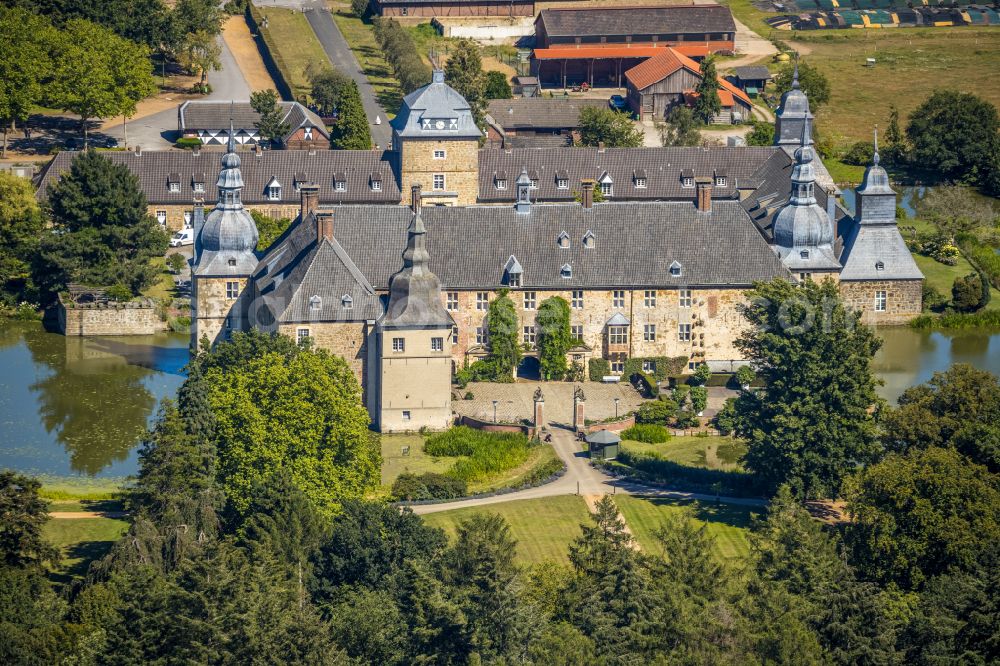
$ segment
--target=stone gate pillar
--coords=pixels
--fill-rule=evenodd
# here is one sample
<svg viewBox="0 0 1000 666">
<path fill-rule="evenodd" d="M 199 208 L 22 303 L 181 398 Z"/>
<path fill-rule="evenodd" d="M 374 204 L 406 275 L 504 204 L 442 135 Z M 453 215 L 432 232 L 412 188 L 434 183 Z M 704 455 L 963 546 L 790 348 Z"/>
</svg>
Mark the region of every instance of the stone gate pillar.
<svg viewBox="0 0 1000 666">
<path fill-rule="evenodd" d="M 534 393 L 534 425 L 536 430 L 541 428 L 545 425 L 544 414 L 544 396 L 539 386 Z"/>
<path fill-rule="evenodd" d="M 578 431 L 584 429 L 586 424 L 585 417 L 585 396 L 582 387 L 577 387 L 574 392 L 573 403 L 573 429 Z"/>
</svg>

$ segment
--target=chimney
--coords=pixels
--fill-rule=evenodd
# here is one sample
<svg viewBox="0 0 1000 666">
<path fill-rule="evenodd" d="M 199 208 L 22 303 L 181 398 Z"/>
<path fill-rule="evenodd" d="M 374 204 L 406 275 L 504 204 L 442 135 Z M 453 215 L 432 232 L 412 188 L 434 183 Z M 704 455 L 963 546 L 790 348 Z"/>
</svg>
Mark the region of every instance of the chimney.
<svg viewBox="0 0 1000 666">
<path fill-rule="evenodd" d="M 321 243 L 324 239 L 332 241 L 334 237 L 334 220 L 332 212 L 317 213 L 316 218 L 317 243 Z"/>
<path fill-rule="evenodd" d="M 712 183 L 710 179 L 698 179 L 696 182 L 696 207 L 699 212 L 710 213 L 712 210 Z"/>
<path fill-rule="evenodd" d="M 261 147 L 259 143 L 255 143 L 254 146 L 254 151 L 255 157 L 260 158 L 262 155 L 262 151 Z"/>
<path fill-rule="evenodd" d="M 591 209 L 593 206 L 593 201 L 595 181 L 591 179 L 586 179 L 582 181 L 582 204 L 584 209 Z"/>
<path fill-rule="evenodd" d="M 142 149 L 141 145 L 136 145 L 135 148 L 135 155 L 140 157 L 142 153 Z"/>
<path fill-rule="evenodd" d="M 202 198 L 196 198 L 194 201 L 193 213 L 192 217 L 194 237 L 193 258 L 192 264 L 197 265 L 201 252 L 201 242 L 200 238 L 201 232 L 204 226 L 204 203 Z"/>
<path fill-rule="evenodd" d="M 411 208 L 414 214 L 420 213 L 422 196 L 421 192 L 422 188 L 421 184 L 415 184 L 411 186 Z"/>
<path fill-rule="evenodd" d="M 599 141 L 598 144 L 598 153 L 604 153 L 605 151 L 605 144 L 603 141 Z"/>
<path fill-rule="evenodd" d="M 301 219 L 304 219 L 318 208 L 319 190 L 319 186 L 312 182 L 300 184 L 300 213 Z"/>
<path fill-rule="evenodd" d="M 314 145 L 310 144 L 310 146 L 308 149 L 307 154 L 310 156 L 315 156 L 316 154 L 316 149 Z"/>
<path fill-rule="evenodd" d="M 827 214 L 832 223 L 836 223 L 836 191 L 833 187 L 826 189 L 827 199 Z"/>
<path fill-rule="evenodd" d="M 200 155 L 200 144 L 192 147 L 192 154 L 196 157 Z"/>
</svg>

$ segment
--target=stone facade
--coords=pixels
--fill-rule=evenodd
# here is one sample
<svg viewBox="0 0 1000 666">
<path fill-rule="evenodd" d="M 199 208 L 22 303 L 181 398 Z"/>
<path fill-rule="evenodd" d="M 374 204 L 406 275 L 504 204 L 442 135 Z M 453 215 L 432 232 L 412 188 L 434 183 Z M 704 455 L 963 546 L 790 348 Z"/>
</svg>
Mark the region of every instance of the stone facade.
<svg viewBox="0 0 1000 666">
<path fill-rule="evenodd" d="M 871 325 L 903 325 L 921 314 L 922 306 L 922 280 L 884 280 L 882 281 L 841 281 L 839 287 L 841 295 L 846 307 L 862 312 L 861 322 Z M 881 294 L 885 296 L 883 305 Z M 876 309 L 884 306 L 883 310 Z"/>
<path fill-rule="evenodd" d="M 193 222 L 193 203 L 182 205 L 174 204 L 161 204 L 149 203 L 147 207 L 148 214 L 165 226 L 168 231 L 172 233 L 191 226 Z M 300 206 L 294 203 L 274 202 L 263 202 L 255 204 L 246 204 L 245 209 L 255 211 L 273 218 L 283 218 L 294 219 L 299 215 Z"/>
<path fill-rule="evenodd" d="M 378 427 L 381 432 L 414 431 L 424 427 L 434 430 L 446 430 L 452 421 L 451 400 L 451 346 L 448 331 L 439 329 L 381 329 L 379 381 L 380 391 L 378 417 Z M 402 349 L 395 343 L 399 339 L 404 340 Z M 440 342 L 440 351 L 435 351 L 436 340 Z"/>
<path fill-rule="evenodd" d="M 60 300 L 58 307 L 58 323 L 60 332 L 67 336 L 108 336 L 131 335 L 150 335 L 165 328 L 151 302 L 111 304 L 107 305 L 64 303 Z"/>
<path fill-rule="evenodd" d="M 251 295 L 246 289 L 248 277 L 200 277 L 193 281 L 192 312 L 196 313 L 192 328 L 192 346 L 196 347 L 200 346 L 201 338 L 205 337 L 213 344 L 225 338 L 230 330 L 237 331 L 246 330 L 246 305 Z M 237 297 L 230 297 L 235 293 Z"/>
<path fill-rule="evenodd" d="M 324 349 L 345 359 L 360 383 L 364 386 L 368 351 L 367 347 L 368 327 L 364 322 L 303 322 L 305 323 L 282 324 L 278 326 L 278 332 L 297 340 L 304 336 L 309 338 L 314 347 Z"/>
<path fill-rule="evenodd" d="M 424 204 L 471 205 L 476 203 L 478 195 L 478 169 L 479 149 L 478 140 L 419 140 L 400 140 L 399 152 L 401 183 L 401 191 L 407 192 L 415 185 L 421 184 Z M 444 187 L 440 190 L 435 188 L 435 175 L 444 176 Z M 443 151 L 444 157 L 434 157 L 439 151 Z"/>
</svg>

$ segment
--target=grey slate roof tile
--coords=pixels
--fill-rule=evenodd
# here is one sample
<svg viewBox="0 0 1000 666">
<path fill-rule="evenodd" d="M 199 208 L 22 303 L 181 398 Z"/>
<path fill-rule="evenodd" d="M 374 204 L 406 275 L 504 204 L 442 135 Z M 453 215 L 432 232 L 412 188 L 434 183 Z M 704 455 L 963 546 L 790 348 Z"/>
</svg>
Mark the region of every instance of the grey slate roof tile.
<svg viewBox="0 0 1000 666">
<path fill-rule="evenodd" d="M 603 36 L 698 33 L 736 32 L 735 24 L 729 8 L 715 4 L 700 5 L 649 6 L 645 7 L 615 7 L 564 9 L 542 9 L 537 20 L 543 22 L 546 34 L 553 36 Z"/>
<path fill-rule="evenodd" d="M 534 98 L 521 98 L 490 100 L 487 109 L 488 115 L 500 126 L 506 130 L 529 129 L 570 129 L 579 127 L 579 114 L 582 109 L 591 107 L 606 108 L 608 102 L 604 99 L 585 99 L 532 97 Z"/>
<path fill-rule="evenodd" d="M 233 125 L 236 130 L 247 130 L 254 129 L 261 116 L 251 107 L 250 102 L 187 101 L 178 106 L 178 130 L 182 132 L 199 130 L 228 131 L 231 116 Z M 290 133 L 305 125 L 315 127 L 324 136 L 329 137 L 325 124 L 317 114 L 298 102 L 279 101 L 279 105 L 284 111 L 283 120 L 290 125 Z"/>
</svg>

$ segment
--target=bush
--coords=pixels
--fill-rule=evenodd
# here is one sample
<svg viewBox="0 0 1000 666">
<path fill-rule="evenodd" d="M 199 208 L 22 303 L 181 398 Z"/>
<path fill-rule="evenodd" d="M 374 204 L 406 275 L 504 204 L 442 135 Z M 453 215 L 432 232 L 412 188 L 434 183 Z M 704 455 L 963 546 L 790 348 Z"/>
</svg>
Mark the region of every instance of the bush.
<svg viewBox="0 0 1000 666">
<path fill-rule="evenodd" d="M 728 398 L 723 407 L 716 415 L 712 421 L 718 431 L 723 435 L 728 435 L 732 433 L 735 428 L 736 419 L 735 398 Z"/>
<path fill-rule="evenodd" d="M 580 382 L 584 381 L 584 369 L 582 364 L 578 361 L 573 361 L 570 365 L 565 377 L 565 380 L 569 382 Z"/>
<path fill-rule="evenodd" d="M 659 388 L 655 379 L 647 373 L 641 371 L 631 375 L 631 380 L 639 385 L 638 388 L 644 393 L 646 397 L 657 397 L 659 394 Z"/>
<path fill-rule="evenodd" d="M 610 366 L 608 360 L 601 358 L 591 358 L 588 362 L 588 372 L 590 381 L 598 382 L 602 381 L 603 377 L 608 375 L 610 371 Z"/>
<path fill-rule="evenodd" d="M 488 99 L 508 99 L 512 98 L 512 90 L 506 74 L 499 71 L 487 71 L 485 74 L 485 83 L 484 96 Z"/>
<path fill-rule="evenodd" d="M 969 261 L 977 270 L 986 275 L 990 284 L 994 287 L 1000 288 L 1000 256 L 994 248 L 982 243 L 974 236 L 970 234 L 960 234 L 957 240 Z"/>
<path fill-rule="evenodd" d="M 369 8 L 369 0 L 351 0 L 351 10 L 355 17 L 363 20 L 367 16 Z"/>
<path fill-rule="evenodd" d="M 465 481 L 446 475 L 431 472 L 418 475 L 410 473 L 401 474 L 393 484 L 391 493 L 395 499 L 405 501 L 416 501 L 438 499 L 452 499 L 462 497 L 467 494 L 467 485 Z"/>
<path fill-rule="evenodd" d="M 740 386 L 749 386 L 756 378 L 756 373 L 748 366 L 745 365 L 738 368 L 735 374 L 735 379 Z"/>
<path fill-rule="evenodd" d="M 637 454 L 622 449 L 617 458 L 618 462 L 637 471 L 640 479 L 678 489 L 707 493 L 716 493 L 734 496 L 758 496 L 752 475 L 742 472 L 714 470 L 686 466 L 667 460 L 655 455 Z"/>
<path fill-rule="evenodd" d="M 874 151 L 873 144 L 869 141 L 858 141 L 851 146 L 842 157 L 842 162 L 852 165 L 861 166 L 866 166 L 872 162 Z"/>
<path fill-rule="evenodd" d="M 943 310 L 948 304 L 947 298 L 939 292 L 931 285 L 925 281 L 922 288 L 922 295 L 923 309 L 928 311 L 939 312 Z"/>
<path fill-rule="evenodd" d="M 444 432 L 435 434 L 427 438 L 423 449 L 428 455 L 447 457 L 461 457 L 447 473 L 451 477 L 461 479 L 466 482 L 480 481 L 493 474 L 511 469 L 524 463 L 528 458 L 530 446 L 528 438 L 522 433 L 500 433 L 480 431 L 464 426 L 456 426 Z"/>
<path fill-rule="evenodd" d="M 703 386 L 691 387 L 690 395 L 692 406 L 692 411 L 697 414 L 699 414 L 704 411 L 707 406 L 707 389 Z"/>
<path fill-rule="evenodd" d="M 109 287 L 104 291 L 110 300 L 118 302 L 126 302 L 131 300 L 133 296 L 132 290 L 124 285 L 117 284 Z"/>
<path fill-rule="evenodd" d="M 711 377 L 712 373 L 707 364 L 702 363 L 698 365 L 691 379 L 697 385 L 705 385 Z"/>
<path fill-rule="evenodd" d="M 192 137 L 181 137 L 175 143 L 176 148 L 188 149 L 199 148 L 203 145 L 200 139 Z"/>
<path fill-rule="evenodd" d="M 973 312 L 983 308 L 988 302 L 990 297 L 988 284 L 984 282 L 980 274 L 974 273 L 967 276 L 955 278 L 952 289 L 952 305 L 957 311 L 965 313 Z"/>
<path fill-rule="evenodd" d="M 500 370 L 496 364 L 487 359 L 475 361 L 470 365 L 457 371 L 455 377 L 455 382 L 460 388 L 464 388 L 469 382 L 483 382 L 510 383 L 514 381 L 511 375 Z"/>
<path fill-rule="evenodd" d="M 652 444 L 667 442 L 671 436 L 668 430 L 661 425 L 651 424 L 637 424 L 627 429 L 621 433 L 622 439 L 632 440 Z"/>
<path fill-rule="evenodd" d="M 661 396 L 659 400 L 651 401 L 643 403 L 638 410 L 636 417 L 636 423 L 645 424 L 667 425 L 673 419 L 677 412 L 677 404 L 672 400 Z"/>
<path fill-rule="evenodd" d="M 673 399 L 679 409 L 684 409 L 688 402 L 691 387 L 682 384 L 677 386 L 673 391 Z"/>
<path fill-rule="evenodd" d="M 467 391 L 464 396 L 464 400 L 472 400 L 474 399 L 474 395 L 471 391 Z"/>
<path fill-rule="evenodd" d="M 187 260 L 181 253 L 174 252 L 167 256 L 166 262 L 171 271 L 178 275 L 187 264 Z"/>
<path fill-rule="evenodd" d="M 950 238 L 940 233 L 934 234 L 920 234 L 915 240 L 910 240 L 907 244 L 910 250 L 932 258 L 940 263 L 952 266 L 956 265 L 961 254 L 958 247 L 951 243 Z"/>
<path fill-rule="evenodd" d="M 680 411 L 676 418 L 676 427 L 683 429 L 697 427 L 700 425 L 700 421 L 695 412 L 689 411 Z"/>
<path fill-rule="evenodd" d="M 775 128 L 774 124 L 762 121 L 752 120 L 752 129 L 746 136 L 746 141 L 748 146 L 770 146 L 774 144 L 774 136 Z"/>
</svg>

